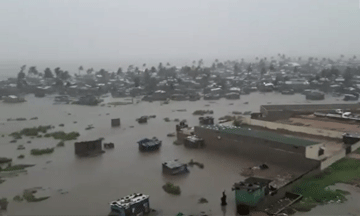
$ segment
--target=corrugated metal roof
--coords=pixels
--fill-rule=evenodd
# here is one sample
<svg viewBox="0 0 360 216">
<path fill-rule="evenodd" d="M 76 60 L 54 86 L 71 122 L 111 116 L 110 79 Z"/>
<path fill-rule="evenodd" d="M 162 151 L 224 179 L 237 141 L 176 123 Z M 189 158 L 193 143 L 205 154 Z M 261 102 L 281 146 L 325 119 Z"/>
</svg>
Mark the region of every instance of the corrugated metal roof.
<svg viewBox="0 0 360 216">
<path fill-rule="evenodd" d="M 308 146 L 318 144 L 318 142 L 296 138 L 296 137 L 285 136 L 275 133 L 266 131 L 254 130 L 250 128 L 241 128 L 237 127 L 239 128 L 234 128 L 224 129 L 220 131 L 224 133 L 234 134 L 262 139 L 272 141 L 278 142 L 291 145 L 298 146 Z"/>
</svg>

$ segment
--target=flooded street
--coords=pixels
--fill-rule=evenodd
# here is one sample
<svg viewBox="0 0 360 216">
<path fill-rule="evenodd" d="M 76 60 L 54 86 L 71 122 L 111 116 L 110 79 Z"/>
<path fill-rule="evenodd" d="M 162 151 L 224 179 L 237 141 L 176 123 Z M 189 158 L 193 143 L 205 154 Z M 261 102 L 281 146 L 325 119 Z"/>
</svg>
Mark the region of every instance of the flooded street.
<svg viewBox="0 0 360 216">
<path fill-rule="evenodd" d="M 204 211 L 213 215 L 235 215 L 234 195 L 231 189 L 233 183 L 244 179 L 239 173 L 241 169 L 248 166 L 250 162 L 241 158 L 210 151 L 206 149 L 187 149 L 173 144 L 175 138 L 167 137 L 168 133 L 175 131 L 176 121 L 166 122 L 162 119 L 168 117 L 172 120 L 177 119 L 187 119 L 189 126 L 198 125 L 198 116 L 191 115 L 195 110 L 204 109 L 214 110 L 215 120 L 234 111 L 249 111 L 258 112 L 261 105 L 270 104 L 284 104 L 308 103 L 303 95 L 282 95 L 278 93 L 255 93 L 242 96 L 240 100 L 227 100 L 223 99 L 212 102 L 202 100 L 195 102 L 184 101 L 180 102 L 171 101 L 170 104 L 161 106 L 159 102 L 142 102 L 138 104 L 113 107 L 95 107 L 72 105 L 53 105 L 53 95 L 45 98 L 35 98 L 31 95 L 26 97 L 28 102 L 20 104 L 8 104 L 0 103 L 0 133 L 7 136 L 0 138 L 0 157 L 13 157 L 13 164 L 35 164 L 36 166 L 27 169 L 27 174 L 8 179 L 0 185 L 0 197 L 7 197 L 10 202 L 7 215 L 106 215 L 109 211 L 109 202 L 128 194 L 138 192 L 150 195 L 150 207 L 159 210 L 165 215 L 175 215 L 179 212 L 194 214 Z M 37 138 L 31 139 L 25 136 L 16 143 L 9 143 L 12 138 L 6 135 L 26 127 L 38 126 L 41 125 L 52 125 L 56 127 L 51 131 L 80 132 L 79 142 L 104 137 L 106 142 L 111 142 L 115 143 L 115 148 L 98 157 L 88 158 L 77 158 L 74 153 L 74 141 L 65 141 L 65 147 L 56 147 L 54 153 L 40 156 L 30 156 L 30 150 L 34 148 L 54 147 L 59 141 L 51 138 Z M 177 158 L 187 163 L 191 158 L 204 164 L 204 170 L 195 166 L 190 168 L 190 173 L 182 176 L 163 176 L 160 163 Z M 21 195 L 24 189 L 41 186 L 45 189 L 38 194 L 49 194 L 52 198 L 38 203 L 15 202 L 11 199 L 16 195 Z M 359 211 L 350 209 L 358 206 L 353 202 L 359 198 L 340 205 L 319 206 L 309 213 L 300 215 L 318 215 L 338 211 L 343 207 L 350 210 L 341 213 L 352 213 L 359 216 Z M 163 143 L 160 151 L 149 153 L 140 153 L 136 142 L 141 139 L 157 136 Z M 181 196 L 176 196 L 165 193 L 161 187 L 168 181 L 181 186 Z M 147 124 L 139 125 L 134 119 L 144 115 L 156 115 L 156 119 L 150 119 Z M 220 202 L 221 192 L 226 190 L 228 205 L 225 212 L 221 209 Z M 324 101 L 313 101 L 310 103 L 342 103 L 342 98 L 335 98 L 328 96 Z M 121 118 L 121 128 L 111 128 L 110 118 Z M 17 118 L 26 117 L 28 121 L 7 121 L 8 118 Z M 206 198 L 210 202 L 206 204 L 197 204 L 200 197 Z M 18 145 L 24 145 L 26 150 L 16 150 Z M 105 98 L 105 102 L 120 101 L 116 99 Z M 91 123 L 95 128 L 91 130 L 84 130 Z M 16 159 L 19 154 L 25 154 L 25 159 Z M 59 193 L 60 189 L 69 192 L 65 194 Z M 186 112 L 177 112 L 178 109 L 186 109 Z M 38 120 L 28 120 L 33 117 L 38 117 Z M 65 127 L 58 127 L 62 123 Z"/>
</svg>

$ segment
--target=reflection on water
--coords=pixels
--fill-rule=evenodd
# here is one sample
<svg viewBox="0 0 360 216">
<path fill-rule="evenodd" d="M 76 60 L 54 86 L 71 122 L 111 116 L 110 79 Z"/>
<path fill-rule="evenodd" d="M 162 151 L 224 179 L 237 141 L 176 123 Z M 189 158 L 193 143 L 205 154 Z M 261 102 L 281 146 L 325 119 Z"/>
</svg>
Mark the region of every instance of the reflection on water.
<svg viewBox="0 0 360 216">
<path fill-rule="evenodd" d="M 25 188 L 40 187 L 45 187 L 52 198 L 45 201 L 36 203 L 22 203 L 10 202 L 8 209 L 8 215 L 103 215 L 108 213 L 110 201 L 131 193 L 138 192 L 150 195 L 151 208 L 162 210 L 163 215 L 176 215 L 179 211 L 188 214 L 196 214 L 202 211 L 216 215 L 235 215 L 236 210 L 235 206 L 234 195 L 230 190 L 233 183 L 244 179 L 239 174 L 242 168 L 249 166 L 249 162 L 239 157 L 227 155 L 205 149 L 198 150 L 186 149 L 182 146 L 177 146 L 172 144 L 175 138 L 167 137 L 168 133 L 175 131 L 176 122 L 165 122 L 163 118 L 168 117 L 172 119 L 186 119 L 190 125 L 198 125 L 198 118 L 193 116 L 192 112 L 198 109 L 213 109 L 215 119 L 235 111 L 259 111 L 259 107 L 264 104 L 307 103 L 303 95 L 286 96 L 274 93 L 261 94 L 255 93 L 235 101 L 221 100 L 211 103 L 207 101 L 188 102 L 172 102 L 167 105 L 160 106 L 160 102 L 149 103 L 145 102 L 133 105 L 110 107 L 93 107 L 70 105 L 53 105 L 53 97 L 39 99 L 27 96 L 28 102 L 21 104 L 0 104 L 0 128 L 1 134 L 8 134 L 26 127 L 51 124 L 57 127 L 53 130 L 78 131 L 81 135 L 78 140 L 82 141 L 104 137 L 106 142 L 111 142 L 115 143 L 115 148 L 98 157 L 88 158 L 75 158 L 73 141 L 65 142 L 65 147 L 55 149 L 53 154 L 32 157 L 29 153 L 32 148 L 54 147 L 59 141 L 46 138 L 34 138 L 30 144 L 26 142 L 31 139 L 25 137 L 16 143 L 8 143 L 12 139 L 7 136 L 0 138 L 0 156 L 12 157 L 15 163 L 28 163 L 37 165 L 28 169 L 28 174 L 9 179 L 0 186 L 0 194 L 10 200 L 16 195 L 21 194 Z M 189 175 L 179 176 L 168 176 L 161 174 L 161 162 L 177 158 L 186 162 L 192 159 L 204 163 L 205 168 L 191 167 Z M 159 152 L 150 153 L 139 153 L 137 143 L 139 139 L 157 137 L 164 142 Z M 168 195 L 161 188 L 168 180 L 181 187 L 182 194 L 178 196 Z M 140 125 L 134 120 L 143 115 L 156 115 L 156 119 L 150 119 L 147 124 Z M 222 209 L 220 205 L 220 196 L 223 190 L 229 191 L 227 195 L 228 206 Z M 7 122 L 6 118 L 23 117 L 27 118 L 38 117 L 40 119 L 20 122 Z M 110 118 L 121 118 L 121 128 L 111 128 Z M 329 97 L 325 100 L 311 103 L 336 103 L 338 99 Z M 198 198 L 205 197 L 210 202 L 206 204 L 198 204 Z M 27 148 L 22 151 L 15 150 L 20 143 Z M 91 130 L 84 130 L 90 123 L 95 127 Z M 21 160 L 17 159 L 19 154 L 24 154 L 25 158 Z M 172 112 L 179 109 L 187 109 L 187 112 Z M 64 194 L 60 193 L 61 189 L 69 193 Z M 107 97 L 106 100 L 117 101 Z M 57 126 L 64 123 L 64 127 Z"/>
</svg>

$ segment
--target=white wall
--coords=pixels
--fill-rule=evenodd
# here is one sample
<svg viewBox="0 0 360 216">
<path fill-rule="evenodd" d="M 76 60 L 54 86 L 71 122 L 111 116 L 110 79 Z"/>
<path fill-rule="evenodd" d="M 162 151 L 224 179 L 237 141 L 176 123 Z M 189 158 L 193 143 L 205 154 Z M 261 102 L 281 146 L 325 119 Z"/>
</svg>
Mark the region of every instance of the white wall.
<svg viewBox="0 0 360 216">
<path fill-rule="evenodd" d="M 325 158 L 325 156 L 321 156 L 319 157 L 318 153 L 320 149 L 320 147 L 322 147 L 325 145 L 321 144 L 317 144 L 315 145 L 307 146 L 305 152 L 305 156 L 306 158 L 317 159 Z M 326 152 L 326 149 L 325 150 Z"/>
<path fill-rule="evenodd" d="M 252 119 L 248 117 L 243 117 L 243 122 L 250 125 L 263 127 L 274 130 L 278 129 L 282 129 L 294 132 L 304 133 L 312 135 L 322 136 L 334 138 L 338 138 L 342 139 L 343 132 L 334 131 L 322 129 L 313 128 L 309 127 L 297 126 L 291 125 L 272 122 L 253 119 Z"/>
</svg>

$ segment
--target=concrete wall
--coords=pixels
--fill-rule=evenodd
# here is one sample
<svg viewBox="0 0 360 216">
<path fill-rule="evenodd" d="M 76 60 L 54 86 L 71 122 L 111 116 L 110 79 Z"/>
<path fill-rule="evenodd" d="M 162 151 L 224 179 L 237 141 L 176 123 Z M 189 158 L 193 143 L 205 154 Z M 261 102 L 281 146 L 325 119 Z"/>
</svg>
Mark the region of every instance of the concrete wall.
<svg viewBox="0 0 360 216">
<path fill-rule="evenodd" d="M 318 159 L 326 156 L 319 157 L 319 153 L 320 147 L 322 147 L 325 145 L 323 144 L 316 144 L 318 145 L 314 145 L 308 146 L 306 147 L 306 151 L 305 156 L 308 158 L 314 159 Z"/>
<path fill-rule="evenodd" d="M 248 137 L 232 134 L 228 134 L 200 127 L 195 127 L 195 134 L 204 139 L 206 148 L 218 151 L 223 151 L 241 156 L 242 157 L 246 157 L 257 163 L 273 163 L 282 166 L 290 167 L 293 169 L 301 171 L 306 171 L 314 167 L 319 166 L 320 161 L 305 158 L 305 148 L 303 147 L 296 148 L 294 146 Z M 218 137 L 222 137 L 219 140 Z"/>
<path fill-rule="evenodd" d="M 313 135 L 322 136 L 333 138 L 338 138 L 342 139 L 343 132 L 320 129 L 308 127 L 298 126 L 291 125 L 278 123 L 253 119 L 246 117 L 245 117 L 241 120 L 245 123 L 249 125 L 258 126 L 274 130 L 281 129 L 287 130 L 293 132 L 309 134 Z"/>
<path fill-rule="evenodd" d="M 346 155 L 346 151 L 347 150 L 343 149 L 341 150 L 335 154 L 330 157 L 327 158 L 322 161 L 321 160 L 321 164 L 320 169 L 323 170 L 325 169 L 337 161 L 345 157 Z"/>
</svg>

